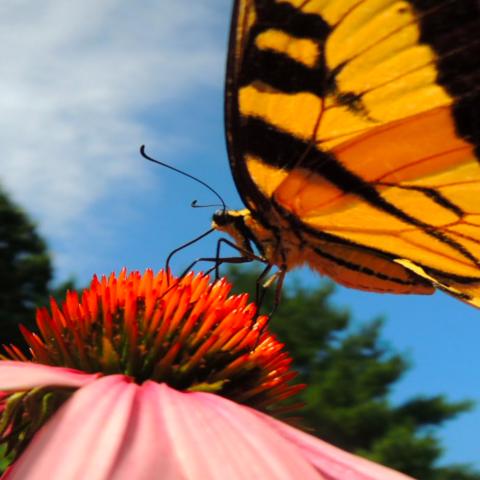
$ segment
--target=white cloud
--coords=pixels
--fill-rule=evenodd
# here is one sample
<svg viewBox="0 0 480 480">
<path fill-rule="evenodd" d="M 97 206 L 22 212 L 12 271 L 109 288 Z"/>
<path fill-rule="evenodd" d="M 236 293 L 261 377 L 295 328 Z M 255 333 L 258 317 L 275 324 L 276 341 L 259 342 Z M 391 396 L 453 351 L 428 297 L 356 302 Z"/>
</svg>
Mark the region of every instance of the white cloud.
<svg viewBox="0 0 480 480">
<path fill-rule="evenodd" d="M 193 2 L 189 0 L 122 2 L 111 0 L 85 0 L 78 2 L 59 0 L 45 0 L 38 2 L 23 0 L 1 0 L 0 12 L 0 179 L 15 198 L 40 220 L 43 231 L 55 235 L 68 235 L 84 214 L 125 180 L 132 186 L 149 183 L 138 168 L 138 145 L 149 136 L 148 126 L 141 122 L 139 113 L 150 105 L 159 107 L 176 98 L 190 94 L 200 86 L 219 81 L 223 67 L 223 43 L 218 41 L 218 25 L 225 20 L 226 9 L 224 0 Z M 179 141 L 175 137 L 157 138 L 159 148 L 167 149 Z"/>
</svg>

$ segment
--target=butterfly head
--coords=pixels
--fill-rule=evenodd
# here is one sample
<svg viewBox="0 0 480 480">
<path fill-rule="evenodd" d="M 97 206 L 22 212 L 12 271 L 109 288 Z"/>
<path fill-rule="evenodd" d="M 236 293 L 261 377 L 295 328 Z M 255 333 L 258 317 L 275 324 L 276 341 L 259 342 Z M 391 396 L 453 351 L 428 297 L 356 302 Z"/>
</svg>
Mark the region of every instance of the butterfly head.
<svg viewBox="0 0 480 480">
<path fill-rule="evenodd" d="M 256 223 L 252 218 L 251 212 L 247 209 L 243 210 L 219 210 L 215 212 L 212 218 L 212 227 L 219 231 L 224 232 L 233 238 L 237 246 L 249 253 L 253 253 L 252 242 L 259 248 L 255 232 L 255 228 L 251 227 Z"/>
<path fill-rule="evenodd" d="M 255 259 L 269 265 L 276 265 L 285 271 L 291 265 L 296 265 L 304 262 L 305 260 L 301 254 L 304 252 L 297 247 L 293 252 L 300 255 L 289 256 L 291 238 L 287 231 L 284 236 L 286 243 L 282 243 L 276 231 L 263 225 L 260 220 L 255 217 L 249 209 L 242 210 L 219 210 L 213 215 L 212 222 L 212 228 L 225 233 L 232 237 L 238 249 L 245 258 Z M 293 241 L 297 238 L 292 236 Z"/>
</svg>

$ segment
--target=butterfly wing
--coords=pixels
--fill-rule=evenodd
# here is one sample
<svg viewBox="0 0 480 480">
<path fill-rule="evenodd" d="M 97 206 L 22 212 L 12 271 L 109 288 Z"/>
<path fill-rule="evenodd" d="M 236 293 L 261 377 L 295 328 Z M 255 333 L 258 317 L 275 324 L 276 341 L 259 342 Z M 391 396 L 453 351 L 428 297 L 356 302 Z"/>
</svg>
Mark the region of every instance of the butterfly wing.
<svg viewBox="0 0 480 480">
<path fill-rule="evenodd" d="M 266 225 L 270 224 L 273 210 L 300 231 L 315 253 L 308 258 L 308 263 L 346 285 L 380 291 L 428 293 L 433 285 L 480 307 L 480 39 L 480 3 L 474 0 L 240 0 L 235 3 L 231 34 L 226 97 L 227 136 L 232 173 L 245 205 Z"/>
</svg>

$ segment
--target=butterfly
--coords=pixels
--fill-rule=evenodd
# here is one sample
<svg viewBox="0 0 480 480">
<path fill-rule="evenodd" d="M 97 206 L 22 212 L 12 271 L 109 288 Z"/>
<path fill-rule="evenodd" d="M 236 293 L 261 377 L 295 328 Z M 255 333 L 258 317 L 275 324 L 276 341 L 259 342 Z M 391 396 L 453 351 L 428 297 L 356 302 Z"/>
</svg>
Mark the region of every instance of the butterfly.
<svg viewBox="0 0 480 480">
<path fill-rule="evenodd" d="M 253 245 L 266 265 L 278 267 L 279 275 L 304 264 L 348 287 L 377 292 L 430 294 L 437 288 L 480 308 L 480 35 L 480 1 L 474 0 L 235 0 L 233 8 L 226 79 L 226 133 L 230 165 L 236 186 L 246 208 L 238 211 L 224 210 L 213 215 L 213 228 L 228 233 L 244 256 L 254 256 Z"/>
</svg>

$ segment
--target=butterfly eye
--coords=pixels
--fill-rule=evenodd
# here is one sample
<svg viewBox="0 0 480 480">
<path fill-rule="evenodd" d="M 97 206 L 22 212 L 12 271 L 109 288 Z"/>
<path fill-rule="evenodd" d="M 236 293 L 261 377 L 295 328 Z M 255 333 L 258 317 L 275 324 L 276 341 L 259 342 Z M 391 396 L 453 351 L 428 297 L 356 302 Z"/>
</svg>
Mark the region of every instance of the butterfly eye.
<svg viewBox="0 0 480 480">
<path fill-rule="evenodd" d="M 229 224 L 233 222 L 233 219 L 231 215 L 227 212 L 222 210 L 218 210 L 218 211 L 214 213 L 212 219 L 215 224 L 219 226 L 223 226 Z"/>
</svg>

